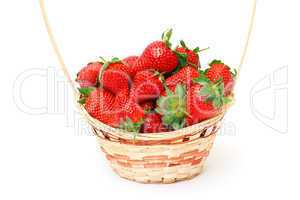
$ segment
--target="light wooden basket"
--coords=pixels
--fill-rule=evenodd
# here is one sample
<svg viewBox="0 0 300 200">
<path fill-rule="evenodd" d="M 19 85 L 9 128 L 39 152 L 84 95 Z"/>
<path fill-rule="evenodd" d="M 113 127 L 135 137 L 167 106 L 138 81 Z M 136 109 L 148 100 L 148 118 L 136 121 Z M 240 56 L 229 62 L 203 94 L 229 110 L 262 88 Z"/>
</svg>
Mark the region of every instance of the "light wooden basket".
<svg viewBox="0 0 300 200">
<path fill-rule="evenodd" d="M 95 119 L 89 115 L 82 105 L 78 104 L 79 95 L 74 82 L 69 74 L 54 38 L 45 10 L 44 0 L 40 0 L 40 5 L 43 17 L 50 40 L 60 64 L 61 68 L 74 91 L 75 99 L 79 110 L 91 126 L 92 130 L 100 144 L 101 148 L 114 171 L 119 175 L 124 178 L 138 182 L 145 183 L 171 183 L 192 178 L 201 173 L 205 161 L 213 144 L 216 134 L 219 129 L 226 110 L 217 116 L 194 125 L 176 131 L 163 133 L 139 134 L 134 139 L 133 134 L 120 129 L 113 128 Z M 247 48 L 253 25 L 256 8 L 256 0 L 254 0 L 253 9 L 246 41 L 238 70 L 240 69 L 246 54 Z"/>
<path fill-rule="evenodd" d="M 93 132 L 97 137 L 102 149 L 115 172 L 124 178 L 143 183 L 172 183 L 181 180 L 189 179 L 199 174 L 213 144 L 216 134 L 220 127 L 221 121 L 224 115 L 224 112 L 215 117 L 195 125 L 184 128 L 177 131 L 162 133 L 140 134 L 134 138 L 133 134 L 120 129 L 113 128 L 104 124 L 90 116 L 86 111 L 83 106 L 78 105 L 81 112 L 91 126 Z"/>
</svg>

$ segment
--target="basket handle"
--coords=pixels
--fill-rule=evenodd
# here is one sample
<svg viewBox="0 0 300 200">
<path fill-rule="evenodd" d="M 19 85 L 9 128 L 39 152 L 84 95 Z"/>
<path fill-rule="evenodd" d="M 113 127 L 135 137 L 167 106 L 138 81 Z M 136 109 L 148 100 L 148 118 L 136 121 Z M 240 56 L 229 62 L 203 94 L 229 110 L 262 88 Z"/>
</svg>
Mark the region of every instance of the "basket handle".
<svg viewBox="0 0 300 200">
<path fill-rule="evenodd" d="M 243 50 L 237 70 L 237 75 L 238 77 L 240 73 L 239 73 L 244 62 L 247 52 L 249 44 L 250 39 L 252 32 L 254 24 L 255 14 L 256 16 L 256 10 L 257 0 L 253 0 L 252 11 L 250 19 L 250 21 L 247 34 Z"/>
<path fill-rule="evenodd" d="M 44 0 L 39 0 L 40 7 L 43 19 L 52 47 L 58 60 L 60 65 L 60 67 L 68 81 L 71 86 L 74 93 L 74 95 L 78 94 L 78 89 L 77 91 L 76 87 L 75 83 L 71 77 L 69 72 L 66 66 L 63 58 L 60 52 L 59 48 L 55 39 L 49 22 L 46 11 L 45 7 Z"/>
<path fill-rule="evenodd" d="M 69 73 L 64 61 L 57 44 L 52 31 L 47 15 L 45 7 L 44 0 L 39 0 L 40 7 L 44 23 L 52 46 L 56 56 L 60 64 L 61 69 L 67 79 L 73 90 L 74 94 L 77 94 L 78 92 L 76 88 L 75 82 L 72 79 Z M 253 0 L 253 3 L 251 16 L 247 34 L 242 54 L 237 70 L 239 76 L 239 74 L 240 70 L 244 62 L 247 52 L 249 44 L 250 38 L 253 28 L 255 15 L 256 13 L 256 8 L 257 0 Z"/>
</svg>

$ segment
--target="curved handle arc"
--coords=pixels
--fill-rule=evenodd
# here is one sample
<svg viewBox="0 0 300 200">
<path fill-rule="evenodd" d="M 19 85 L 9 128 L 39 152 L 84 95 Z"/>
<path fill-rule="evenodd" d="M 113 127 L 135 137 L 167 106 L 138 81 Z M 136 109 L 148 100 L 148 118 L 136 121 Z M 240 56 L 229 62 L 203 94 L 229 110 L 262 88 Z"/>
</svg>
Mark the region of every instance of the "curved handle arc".
<svg viewBox="0 0 300 200">
<path fill-rule="evenodd" d="M 60 66 L 65 76 L 72 87 L 73 90 L 75 94 L 78 93 L 76 86 L 69 73 L 59 49 L 53 34 L 47 15 L 45 7 L 44 0 L 39 0 L 40 7 L 42 15 L 46 28 L 50 41 L 56 56 L 60 64 Z M 237 69 L 239 75 L 239 73 L 241 68 L 244 62 L 247 52 L 254 24 L 254 21 L 256 12 L 256 8 L 257 0 L 253 0 L 252 12 L 251 14 L 250 21 L 247 34 L 246 39 L 243 50 L 242 55 L 240 59 L 239 65 Z"/>
</svg>

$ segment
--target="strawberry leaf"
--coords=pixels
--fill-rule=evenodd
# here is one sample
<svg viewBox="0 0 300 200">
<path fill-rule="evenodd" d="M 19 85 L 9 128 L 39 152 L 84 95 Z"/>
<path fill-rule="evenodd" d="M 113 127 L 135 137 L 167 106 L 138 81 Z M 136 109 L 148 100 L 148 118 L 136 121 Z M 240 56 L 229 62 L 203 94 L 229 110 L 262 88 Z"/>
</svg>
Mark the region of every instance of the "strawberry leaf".
<svg viewBox="0 0 300 200">
<path fill-rule="evenodd" d="M 141 127 L 143 123 L 143 120 L 141 120 L 138 122 L 134 122 L 129 118 L 127 116 L 126 120 L 122 120 L 120 123 L 120 128 L 129 132 L 137 133 L 139 132 Z M 136 135 L 135 136 L 136 138 Z"/>
<path fill-rule="evenodd" d="M 100 60 L 104 63 L 107 62 L 105 58 L 101 56 L 99 56 Z"/>
<path fill-rule="evenodd" d="M 78 88 L 78 89 L 81 95 L 82 94 L 84 96 L 89 96 L 94 89 L 95 88 L 89 87 L 85 87 L 81 88 Z"/>
<path fill-rule="evenodd" d="M 215 60 L 217 59 L 213 60 L 210 64 L 209 62 L 209 66 L 212 66 L 214 64 L 219 64 L 224 63 L 220 60 Z"/>
<path fill-rule="evenodd" d="M 210 83 L 210 81 L 207 77 L 202 75 L 203 76 L 200 76 L 194 79 L 193 81 L 196 83 L 205 84 L 203 85 Z"/>
<path fill-rule="evenodd" d="M 176 86 L 175 90 L 177 95 L 182 98 L 185 96 L 185 88 L 181 85 L 180 84 Z"/>
<path fill-rule="evenodd" d="M 86 103 L 86 98 L 81 98 L 78 100 L 78 104 L 79 102 L 82 106 L 83 105 Z"/>
<path fill-rule="evenodd" d="M 215 83 L 211 82 L 207 77 L 202 74 L 201 76 L 195 79 L 194 80 L 195 83 L 198 83 L 202 85 L 202 87 L 199 92 L 199 95 L 204 97 L 206 103 L 211 102 L 215 108 L 219 108 L 228 103 L 229 101 L 230 100 L 225 100 L 224 88 L 224 84 L 222 78 L 218 79 Z"/>
<path fill-rule="evenodd" d="M 202 87 L 199 93 L 200 96 L 207 96 L 211 94 L 212 92 L 211 88 L 209 87 Z"/>
<path fill-rule="evenodd" d="M 117 63 L 122 61 L 118 58 L 116 57 L 113 57 L 110 62 L 111 63 Z"/>
<path fill-rule="evenodd" d="M 186 66 L 187 62 L 187 54 L 186 53 L 182 53 L 175 51 L 175 53 L 177 56 L 178 61 L 179 65 L 179 67 L 178 65 L 179 69 L 184 66 Z"/>
<path fill-rule="evenodd" d="M 229 104 L 233 101 L 231 97 L 225 97 L 224 100 L 224 104 L 226 104 L 224 105 Z"/>
<path fill-rule="evenodd" d="M 188 49 L 188 48 L 183 40 L 180 40 L 180 44 L 183 48 Z"/>
<path fill-rule="evenodd" d="M 172 35 L 172 29 L 169 29 L 165 31 L 162 35 L 162 40 L 167 46 L 167 47 L 171 48 L 172 44 L 171 46 L 170 39 Z"/>
<path fill-rule="evenodd" d="M 233 78 L 235 79 L 236 78 L 238 73 L 237 70 L 238 69 L 233 69 L 233 72 L 231 72 Z"/>
<path fill-rule="evenodd" d="M 212 102 L 214 107 L 216 108 L 220 108 L 222 105 L 222 100 L 219 98 L 214 98 Z"/>
<path fill-rule="evenodd" d="M 198 47 L 197 47 L 193 49 L 193 52 L 197 54 L 198 53 L 200 52 L 200 48 Z"/>
</svg>

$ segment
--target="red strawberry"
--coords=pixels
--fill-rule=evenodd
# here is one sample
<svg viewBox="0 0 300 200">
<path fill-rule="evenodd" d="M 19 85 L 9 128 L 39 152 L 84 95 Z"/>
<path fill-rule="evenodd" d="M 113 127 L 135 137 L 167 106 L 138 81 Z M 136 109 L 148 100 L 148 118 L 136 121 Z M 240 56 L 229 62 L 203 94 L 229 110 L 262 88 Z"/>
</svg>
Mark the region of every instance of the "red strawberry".
<svg viewBox="0 0 300 200">
<path fill-rule="evenodd" d="M 212 101 L 206 101 L 206 97 L 200 95 L 200 90 L 201 92 L 202 85 L 198 84 L 195 84 L 188 90 L 187 95 L 187 111 L 189 114 L 187 118 L 187 123 L 188 125 L 192 125 L 194 124 L 210 118 L 216 115 L 219 111 L 219 109 L 214 107 Z"/>
<path fill-rule="evenodd" d="M 123 117 L 123 119 L 128 118 L 129 118 L 135 123 L 143 121 L 145 114 L 144 110 L 142 110 L 140 106 L 136 103 L 130 100 L 129 103 L 126 104 L 125 109 L 124 109 L 126 114 L 124 115 L 127 117 Z"/>
<path fill-rule="evenodd" d="M 153 133 L 166 132 L 167 130 L 167 128 L 163 125 L 162 120 L 160 115 L 156 113 L 148 113 L 145 117 L 144 123 L 143 123 L 141 132 L 144 133 Z"/>
<path fill-rule="evenodd" d="M 149 70 L 150 69 L 154 69 L 154 65 L 150 59 L 145 57 L 139 57 L 133 65 L 132 70 L 132 76 L 134 77 L 136 74 L 137 73 L 141 71 Z"/>
<path fill-rule="evenodd" d="M 116 118 L 120 125 L 120 128 L 130 132 L 134 132 L 138 133 L 139 132 L 145 116 L 145 112 L 144 111 L 137 103 L 130 99 L 129 100 L 122 111 L 117 113 Z"/>
<path fill-rule="evenodd" d="M 194 124 L 210 118 L 218 114 L 222 110 L 223 106 L 227 104 L 231 101 L 231 97 L 226 97 L 224 93 L 224 84 L 221 78 L 216 81 L 212 82 L 207 76 L 206 78 L 205 73 L 201 73 L 199 77 L 194 79 L 195 84 L 188 90 L 187 97 L 187 111 L 189 114 L 187 121 L 188 125 Z"/>
<path fill-rule="evenodd" d="M 122 90 L 115 95 L 115 100 L 113 106 L 114 113 L 115 112 L 117 113 L 123 111 L 126 104 L 128 103 L 129 99 L 129 90 L 130 89 L 126 88 Z"/>
<path fill-rule="evenodd" d="M 187 47 L 183 40 L 180 41 L 181 46 L 178 46 L 176 49 L 177 57 L 178 55 L 181 62 L 179 63 L 183 66 L 187 65 L 185 64 L 191 65 L 197 68 L 200 66 L 199 57 L 198 53 L 200 52 L 199 47 L 196 47 L 196 48 L 192 50 Z M 184 59 L 182 60 L 181 60 L 180 59 Z"/>
<path fill-rule="evenodd" d="M 105 90 L 101 89 L 94 89 L 86 99 L 85 108 L 89 114 L 93 117 L 106 124 L 111 126 L 115 126 L 115 119 L 112 112 L 114 101 L 114 95 L 111 93 Z"/>
<path fill-rule="evenodd" d="M 131 56 L 127 57 L 123 59 L 123 63 L 130 67 L 132 67 L 139 57 L 137 56 Z"/>
<path fill-rule="evenodd" d="M 100 82 L 103 87 L 108 90 L 114 94 L 116 94 L 121 91 L 129 87 L 129 82 L 130 80 L 128 76 L 123 72 L 119 70 L 110 70 L 108 69 L 103 72 L 102 78 Z"/>
<path fill-rule="evenodd" d="M 144 70 L 146 71 L 141 71 L 136 74 L 134 79 L 133 82 L 132 90 L 132 94 L 134 97 L 136 102 L 141 102 L 149 100 L 152 100 L 156 98 L 160 95 L 163 90 L 163 85 L 160 79 L 159 80 L 159 76 L 155 71 L 151 70 Z"/>
<path fill-rule="evenodd" d="M 104 63 L 99 75 L 99 78 L 101 86 L 114 94 L 116 94 L 121 91 L 129 87 L 130 80 L 130 76 L 128 74 L 128 67 L 122 63 L 116 58 L 113 58 L 111 61 L 107 61 Z"/>
<path fill-rule="evenodd" d="M 128 75 L 129 76 L 131 76 L 131 71 L 130 67 L 125 64 L 121 62 L 112 62 L 114 63 L 110 63 L 107 68 L 107 70 L 114 70 L 121 71 Z"/>
<path fill-rule="evenodd" d="M 223 81 L 225 90 L 225 95 L 227 95 L 231 93 L 234 85 L 234 78 L 236 75 L 236 73 L 234 74 L 231 72 L 229 67 L 219 60 L 215 60 L 210 63 L 210 68 L 208 68 L 206 72 L 206 76 L 214 83 L 220 79 Z"/>
<path fill-rule="evenodd" d="M 176 67 L 178 63 L 176 54 L 172 51 L 170 42 L 169 41 L 172 33 L 171 29 L 164 33 L 162 37 L 162 41 L 157 41 L 153 42 L 147 46 L 142 54 L 137 61 L 133 67 L 134 72 L 137 72 L 141 70 L 150 69 L 155 69 L 159 71 L 160 72 L 169 72 L 173 71 Z"/>
<path fill-rule="evenodd" d="M 99 62 L 92 62 L 94 63 L 90 63 L 82 69 L 80 71 L 77 75 L 77 77 L 76 81 L 79 83 L 80 87 L 88 87 L 95 86 L 97 82 L 97 78 L 100 70 L 102 66 L 103 65 Z"/>
<path fill-rule="evenodd" d="M 198 71 L 198 70 L 191 66 L 187 66 L 181 69 L 175 74 L 171 76 L 166 79 L 165 83 L 167 87 L 172 88 L 176 87 L 176 85 L 181 84 L 188 86 L 190 86 L 194 78 L 197 78 L 200 74 Z"/>
<path fill-rule="evenodd" d="M 127 63 L 123 62 L 123 61 L 116 57 L 113 58 L 109 61 L 105 60 L 104 58 L 100 57 L 102 60 L 104 64 L 103 70 L 108 70 L 106 69 L 113 70 L 118 70 L 123 72 L 129 76 L 131 76 L 131 72 L 132 68 L 131 66 L 127 65 Z"/>
</svg>

